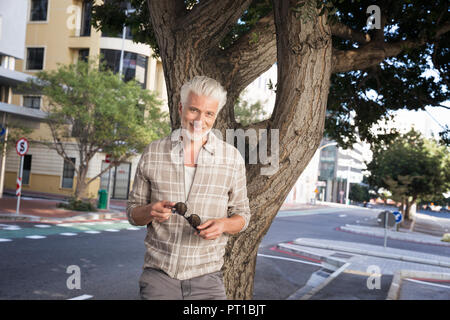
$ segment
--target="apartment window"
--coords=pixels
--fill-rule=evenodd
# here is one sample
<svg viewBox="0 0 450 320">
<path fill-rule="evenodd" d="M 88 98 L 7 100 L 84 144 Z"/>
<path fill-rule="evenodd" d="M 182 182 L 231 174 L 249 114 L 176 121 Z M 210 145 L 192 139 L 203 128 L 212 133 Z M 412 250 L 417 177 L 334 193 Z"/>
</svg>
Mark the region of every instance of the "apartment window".
<svg viewBox="0 0 450 320">
<path fill-rule="evenodd" d="M 91 34 L 91 21 L 92 5 L 92 1 L 88 0 L 84 0 L 86 1 L 83 1 L 82 15 L 81 28 L 80 36 L 90 36 Z"/>
<path fill-rule="evenodd" d="M 43 69 L 44 59 L 44 48 L 27 48 L 27 56 L 26 69 L 29 70 L 41 70 Z"/>
<path fill-rule="evenodd" d="M 64 161 L 63 173 L 62 182 L 62 188 L 67 188 L 71 189 L 73 187 L 73 183 L 75 171 L 75 169 L 69 161 L 65 160 Z M 70 159 L 74 164 L 76 163 L 76 159 L 74 158 L 70 158 Z"/>
<path fill-rule="evenodd" d="M 40 109 L 41 99 L 41 97 L 39 96 L 23 96 L 23 106 L 26 107 L 34 109 Z"/>
<path fill-rule="evenodd" d="M 32 155 L 27 154 L 27 155 L 24 156 L 23 163 L 23 167 L 22 184 L 27 185 L 29 185 L 30 181 L 31 165 L 32 159 Z"/>
<path fill-rule="evenodd" d="M 128 81 L 134 79 L 140 83 L 145 89 L 147 71 L 148 57 L 134 53 L 130 52 L 124 51 L 123 64 L 123 68 L 122 72 L 124 77 L 124 81 Z M 103 61 L 106 62 L 107 68 L 111 70 L 115 73 L 119 73 L 120 63 L 120 59 L 121 51 L 119 50 L 101 49 L 101 53 L 103 57 Z"/>
<path fill-rule="evenodd" d="M 89 49 L 80 49 L 78 53 L 78 59 L 81 61 L 87 62 L 88 61 L 89 53 Z"/>
<path fill-rule="evenodd" d="M 31 0 L 30 21 L 45 21 L 47 20 L 48 0 Z"/>
</svg>

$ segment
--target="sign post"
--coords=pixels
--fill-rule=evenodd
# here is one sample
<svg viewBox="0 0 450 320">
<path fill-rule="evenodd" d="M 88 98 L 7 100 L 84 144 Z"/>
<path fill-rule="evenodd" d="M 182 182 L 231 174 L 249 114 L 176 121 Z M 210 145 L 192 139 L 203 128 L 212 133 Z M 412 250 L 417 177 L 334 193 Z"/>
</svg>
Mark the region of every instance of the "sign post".
<svg viewBox="0 0 450 320">
<path fill-rule="evenodd" d="M 108 175 L 107 192 L 107 200 L 106 209 L 109 210 L 110 202 L 110 194 L 111 176 L 111 167 L 108 171 Z M 109 164 L 111 161 L 111 155 L 107 154 L 105 158 L 105 163 Z"/>
<path fill-rule="evenodd" d="M 19 174 L 17 180 L 16 193 L 17 199 L 16 214 L 19 214 L 22 184 L 23 168 L 24 157 L 25 155 L 28 151 L 29 147 L 29 143 L 27 139 L 23 138 L 22 138 L 17 141 L 16 146 L 16 151 L 20 158 L 20 163 Z"/>
</svg>

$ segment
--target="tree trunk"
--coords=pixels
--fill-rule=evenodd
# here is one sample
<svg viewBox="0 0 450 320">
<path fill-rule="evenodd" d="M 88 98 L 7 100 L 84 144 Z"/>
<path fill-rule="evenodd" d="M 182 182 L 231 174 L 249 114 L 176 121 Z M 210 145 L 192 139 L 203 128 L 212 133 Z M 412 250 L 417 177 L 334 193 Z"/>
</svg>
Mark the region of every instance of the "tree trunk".
<svg viewBox="0 0 450 320">
<path fill-rule="evenodd" d="M 278 70 L 277 95 L 274 110 L 270 119 L 244 128 L 247 129 L 267 129 L 267 150 L 272 150 L 271 138 L 273 134 L 278 134 L 279 146 L 270 156 L 278 156 L 278 170 L 272 175 L 260 174 L 264 164 L 246 164 L 247 189 L 252 217 L 247 230 L 229 239 L 226 250 L 224 268 L 224 278 L 228 299 L 251 299 L 253 294 L 253 284 L 258 247 L 285 199 L 318 147 L 322 138 L 332 65 L 331 57 L 332 49 L 330 26 L 326 24 L 326 15 L 318 16 L 319 9 L 311 13 L 311 19 L 299 19 L 291 8 L 297 5 L 297 1 L 273 0 L 273 18 L 275 22 Z M 205 75 L 216 79 L 223 84 L 228 93 L 227 103 L 219 114 L 214 127 L 222 131 L 239 127 L 234 118 L 234 103 L 240 92 L 249 83 L 271 66 L 269 57 L 264 59 L 261 66 L 251 63 L 251 68 L 260 68 L 260 72 L 250 72 L 243 70 L 246 77 L 238 77 L 241 69 L 248 67 L 239 63 L 239 59 L 230 59 L 229 65 L 225 64 L 227 53 L 219 53 L 216 48 L 204 51 L 194 40 L 196 34 L 208 34 L 209 29 L 199 27 L 193 34 L 176 27 L 173 21 L 177 9 L 173 6 L 178 2 L 149 0 L 149 5 L 151 20 L 161 53 L 167 89 L 172 128 L 178 128 L 180 124 L 177 108 L 180 99 L 179 92 L 183 83 L 195 75 Z M 228 15 L 228 11 L 222 11 L 220 15 Z M 253 49 L 249 45 L 247 54 Z M 235 0 L 230 3 L 245 2 Z"/>
<path fill-rule="evenodd" d="M 82 200 L 88 185 L 86 182 L 87 168 L 82 168 L 80 165 L 79 169 L 79 173 L 77 176 L 76 184 L 75 188 L 74 195 L 75 200 Z"/>
<path fill-rule="evenodd" d="M 227 293 L 230 299 L 252 299 L 256 259 L 259 244 L 269 228 L 279 209 L 300 175 L 314 154 L 322 139 L 331 68 L 331 34 L 324 15 L 319 17 L 316 13 L 310 21 L 300 21 L 291 9 L 297 1 L 273 1 L 277 42 L 277 53 L 278 71 L 277 94 L 274 110 L 267 128 L 279 130 L 279 170 L 271 176 L 260 175 L 261 165 L 247 165 L 248 189 L 252 218 L 246 231 L 229 240 L 224 268 Z"/>
</svg>

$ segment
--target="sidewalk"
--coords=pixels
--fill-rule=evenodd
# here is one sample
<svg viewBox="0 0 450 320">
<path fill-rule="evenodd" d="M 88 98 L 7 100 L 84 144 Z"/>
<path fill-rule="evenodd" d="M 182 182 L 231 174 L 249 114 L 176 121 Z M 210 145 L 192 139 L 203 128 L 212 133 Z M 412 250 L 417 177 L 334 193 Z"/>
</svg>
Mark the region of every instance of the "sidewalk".
<svg viewBox="0 0 450 320">
<path fill-rule="evenodd" d="M 0 221 L 20 221 L 24 222 L 31 221 L 44 221 L 57 223 L 61 221 L 67 222 L 70 221 L 81 221 L 116 218 L 117 219 L 126 219 L 126 200 L 110 200 L 110 210 L 99 210 L 95 212 L 72 211 L 57 207 L 57 204 L 67 200 L 63 197 L 37 193 L 33 192 L 24 192 L 21 198 L 19 214 L 16 216 L 17 196 L 11 196 L 6 190 L 0 201 Z"/>
</svg>

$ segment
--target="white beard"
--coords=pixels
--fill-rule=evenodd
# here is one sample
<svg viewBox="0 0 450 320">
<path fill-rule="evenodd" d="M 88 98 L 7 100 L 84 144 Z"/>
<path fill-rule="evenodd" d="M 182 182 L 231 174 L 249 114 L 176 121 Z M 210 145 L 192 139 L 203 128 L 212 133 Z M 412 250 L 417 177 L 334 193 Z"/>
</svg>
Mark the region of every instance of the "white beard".
<svg viewBox="0 0 450 320">
<path fill-rule="evenodd" d="M 194 129 L 194 133 L 192 134 L 187 127 L 186 129 L 182 123 L 181 128 L 182 128 L 181 131 L 182 136 L 187 138 L 188 140 L 193 141 L 202 141 L 204 137 L 208 135 L 211 130 L 212 129 L 209 129 L 204 132 L 196 131 Z M 197 121 L 194 122 L 194 126 L 195 128 L 195 124 Z"/>
</svg>

